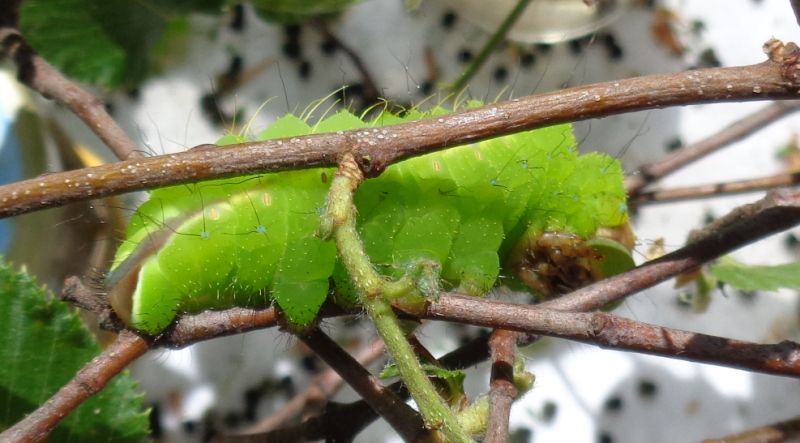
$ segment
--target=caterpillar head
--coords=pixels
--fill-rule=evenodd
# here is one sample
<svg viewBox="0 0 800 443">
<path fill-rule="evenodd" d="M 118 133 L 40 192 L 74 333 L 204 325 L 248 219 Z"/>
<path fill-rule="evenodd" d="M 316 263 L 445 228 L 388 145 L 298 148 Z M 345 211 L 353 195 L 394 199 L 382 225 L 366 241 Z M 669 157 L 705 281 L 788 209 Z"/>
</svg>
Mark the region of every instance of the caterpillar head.
<svg viewBox="0 0 800 443">
<path fill-rule="evenodd" d="M 564 294 L 597 281 L 627 270 L 634 266 L 630 252 L 633 247 L 634 237 L 628 222 L 614 227 L 599 228 L 592 239 L 586 239 L 576 234 L 561 232 L 543 232 L 527 235 L 521 239 L 519 245 L 509 258 L 509 267 L 523 283 L 540 295 L 547 298 Z"/>
<path fill-rule="evenodd" d="M 110 304 L 115 314 L 126 324 L 148 333 L 158 333 L 173 321 L 178 309 L 178 301 L 176 297 L 176 289 L 157 284 L 151 276 L 160 274 L 158 268 L 157 254 L 169 237 L 168 232 L 161 230 L 142 242 L 126 257 L 114 265 L 106 280 Z M 164 309 L 156 310 L 148 307 L 149 298 L 158 293 L 164 294 L 161 304 Z M 146 289 L 150 294 L 141 294 Z"/>
</svg>

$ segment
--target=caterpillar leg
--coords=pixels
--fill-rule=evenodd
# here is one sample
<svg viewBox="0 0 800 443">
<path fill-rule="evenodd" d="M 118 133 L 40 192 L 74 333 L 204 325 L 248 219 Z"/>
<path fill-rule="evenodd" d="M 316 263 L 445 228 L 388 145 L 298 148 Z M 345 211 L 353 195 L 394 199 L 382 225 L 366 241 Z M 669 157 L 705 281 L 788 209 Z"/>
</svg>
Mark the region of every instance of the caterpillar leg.
<svg viewBox="0 0 800 443">
<path fill-rule="evenodd" d="M 387 281 L 383 290 L 383 297 L 393 305 L 407 312 L 419 312 L 425 308 L 426 301 L 437 301 L 441 290 L 440 286 L 441 278 L 441 265 L 438 261 L 429 259 L 419 259 L 412 262 L 407 268 L 402 277 L 394 281 Z"/>
</svg>

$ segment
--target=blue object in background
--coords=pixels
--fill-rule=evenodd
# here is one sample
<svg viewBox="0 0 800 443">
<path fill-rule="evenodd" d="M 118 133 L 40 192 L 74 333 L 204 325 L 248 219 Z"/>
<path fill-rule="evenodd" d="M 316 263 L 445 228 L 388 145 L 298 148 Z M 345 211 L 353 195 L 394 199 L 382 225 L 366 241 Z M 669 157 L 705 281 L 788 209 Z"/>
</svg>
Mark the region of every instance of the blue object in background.
<svg viewBox="0 0 800 443">
<path fill-rule="evenodd" d="M 0 106 L 0 184 L 6 184 L 23 179 L 23 167 L 19 141 L 14 130 L 14 120 L 12 115 L 9 115 L 8 110 Z M 14 224 L 13 219 L 0 219 L 0 254 L 6 253 L 12 238 L 14 230 Z"/>
</svg>

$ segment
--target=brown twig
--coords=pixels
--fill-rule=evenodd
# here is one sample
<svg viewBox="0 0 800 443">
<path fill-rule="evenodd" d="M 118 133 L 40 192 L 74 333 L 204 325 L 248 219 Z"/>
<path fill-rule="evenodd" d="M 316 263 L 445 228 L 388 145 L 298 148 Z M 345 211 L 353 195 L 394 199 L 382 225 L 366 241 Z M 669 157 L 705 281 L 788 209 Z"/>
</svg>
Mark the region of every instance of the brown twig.
<svg viewBox="0 0 800 443">
<path fill-rule="evenodd" d="M 121 160 L 139 157 L 136 145 L 107 112 L 102 101 L 64 76 L 37 53 L 25 40 L 18 29 L 18 1 L 8 1 L 0 6 L 0 42 L 5 55 L 12 59 L 17 66 L 19 81 L 41 94 L 45 98 L 54 100 L 68 108 L 86 124 L 112 151 Z"/>
<path fill-rule="evenodd" d="M 512 403 L 519 393 L 514 381 L 514 360 L 516 352 L 516 334 L 508 330 L 496 329 L 492 334 L 489 340 L 489 346 L 492 360 L 489 399 L 490 410 L 486 433 L 484 441 L 488 443 L 502 443 L 508 441 L 509 415 Z"/>
<path fill-rule="evenodd" d="M 789 441 L 796 441 L 800 436 L 800 418 L 796 417 L 788 420 L 756 428 L 743 432 L 716 439 L 709 439 L 703 440 L 703 443 L 777 443 Z"/>
<path fill-rule="evenodd" d="M 159 335 L 153 342 L 153 346 L 178 349 L 197 342 L 219 337 L 277 325 L 280 318 L 279 311 L 273 307 L 262 309 L 236 307 L 225 310 L 211 310 L 195 314 L 180 316 L 174 324 Z M 113 312 L 107 298 L 87 286 L 78 278 L 73 276 L 65 280 L 60 298 L 100 318 L 100 324 L 104 329 L 118 332 L 124 330 L 124 326 Z M 322 310 L 325 316 L 340 315 L 343 311 L 334 305 L 326 304 Z"/>
<path fill-rule="evenodd" d="M 792 186 L 800 183 L 800 171 L 790 173 L 781 173 L 772 176 L 720 183 L 691 186 L 660 190 L 645 191 L 633 196 L 628 202 L 629 206 L 640 206 L 645 204 L 662 203 L 699 198 L 738 194 L 771 189 L 779 187 Z"/>
<path fill-rule="evenodd" d="M 553 336 L 597 345 L 604 348 L 631 351 L 731 367 L 776 375 L 800 377 L 800 344 L 787 341 L 777 344 L 764 345 L 669 328 L 639 322 L 603 312 L 565 312 L 547 309 L 537 306 L 476 299 L 472 297 L 444 294 L 428 308 L 427 318 L 454 321 L 492 328 L 500 328 L 541 335 Z"/>
<path fill-rule="evenodd" d="M 795 98 L 797 94 L 795 80 L 784 64 L 770 60 L 760 64 L 734 68 L 715 68 L 672 74 L 647 76 L 572 88 L 485 106 L 434 118 L 367 131 L 357 130 L 240 144 L 212 149 L 195 149 L 181 153 L 127 161 L 74 171 L 51 174 L 0 187 L 0 217 L 10 216 L 80 200 L 169 185 L 230 176 L 297 168 L 332 166 L 346 152 L 352 153 L 366 174 L 374 176 L 391 163 L 416 155 L 514 132 L 565 122 L 582 120 L 647 109 L 701 103 Z"/>
<path fill-rule="evenodd" d="M 129 331 L 122 331 L 114 343 L 82 368 L 74 377 L 46 402 L 35 411 L 0 434 L 0 441 L 7 442 L 43 442 L 59 422 L 84 401 L 101 390 L 107 383 L 130 363 L 145 353 L 150 348 L 147 340 Z"/>
<path fill-rule="evenodd" d="M 323 405 L 340 389 L 344 382 L 341 376 L 333 369 L 329 368 L 314 378 L 304 392 L 296 396 L 274 413 L 245 430 L 240 434 L 258 434 L 267 432 L 293 421 L 301 414 L 305 415 L 314 412 L 320 412 L 319 407 Z M 382 341 L 374 340 L 355 357 L 361 366 L 366 367 L 384 355 L 384 346 Z"/>
<path fill-rule="evenodd" d="M 154 344 L 160 347 L 171 348 L 181 348 L 202 341 L 218 337 L 236 334 L 258 329 L 262 329 L 276 326 L 280 319 L 280 314 L 276 308 L 272 307 L 261 309 L 236 307 L 220 311 L 207 311 L 191 315 L 184 315 L 178 318 L 175 324 L 159 336 Z"/>
<path fill-rule="evenodd" d="M 418 441 L 429 440 L 431 436 L 420 416 L 392 391 L 383 386 L 377 378 L 373 376 L 354 359 L 318 328 L 314 328 L 307 334 L 298 337 L 329 365 L 379 414 L 395 429 L 405 441 Z"/>
<path fill-rule="evenodd" d="M 769 124 L 800 109 L 800 101 L 794 101 L 777 102 L 732 123 L 718 132 L 669 155 L 658 161 L 641 167 L 632 173 L 626 180 L 626 188 L 632 200 L 636 201 L 639 195 L 645 187 L 684 166 L 748 136 L 762 129 Z"/>
<path fill-rule="evenodd" d="M 322 415 L 310 418 L 298 425 L 272 431 L 266 434 L 248 436 L 247 439 L 226 440 L 226 443 L 243 443 L 269 441 L 305 441 L 323 439 L 331 441 L 349 441 L 370 423 L 376 419 L 377 415 L 364 400 L 360 400 L 346 405 L 330 403 Z M 479 363 L 489 357 L 488 342 L 488 336 L 481 336 L 440 358 L 439 362 L 447 369 L 463 369 Z M 408 394 L 400 381 L 386 386 L 402 398 L 408 398 Z"/>
</svg>

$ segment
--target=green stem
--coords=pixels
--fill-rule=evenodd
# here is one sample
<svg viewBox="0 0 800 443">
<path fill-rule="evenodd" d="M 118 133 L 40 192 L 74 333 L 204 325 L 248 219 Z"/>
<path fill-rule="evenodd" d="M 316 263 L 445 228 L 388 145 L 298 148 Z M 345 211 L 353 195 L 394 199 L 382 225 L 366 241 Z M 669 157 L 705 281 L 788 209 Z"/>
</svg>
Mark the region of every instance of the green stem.
<svg viewBox="0 0 800 443">
<path fill-rule="evenodd" d="M 504 40 L 507 33 L 527 7 L 531 0 L 519 0 L 515 7 L 510 12 L 495 32 L 486 43 L 480 52 L 465 70 L 453 85 L 449 88 L 451 92 L 458 94 L 467 86 L 469 82 L 483 65 L 492 51 L 494 50 L 496 46 Z"/>
<path fill-rule="evenodd" d="M 436 391 L 416 357 L 401 328 L 389 302 L 379 297 L 363 300 L 364 305 L 378 332 L 384 341 L 388 351 L 392 356 L 403 380 L 419 408 L 427 427 L 433 429 L 441 429 L 450 442 L 472 442 L 471 438 L 466 433 L 453 413 Z"/>
<path fill-rule="evenodd" d="M 439 395 L 417 359 L 386 297 L 386 290 L 390 289 L 392 296 L 399 296 L 398 291 L 406 287 L 409 292 L 415 289 L 404 278 L 397 282 L 389 282 L 374 269 L 364 248 L 357 231 L 353 194 L 364 177 L 351 155 L 347 155 L 341 162 L 330 189 L 320 231 L 322 236 L 334 236 L 341 260 L 359 294 L 360 300 L 373 322 L 389 353 L 393 358 L 403 380 L 416 403 L 428 429 L 440 429 L 450 442 L 473 442 L 461 427 L 453 412 Z"/>
</svg>

